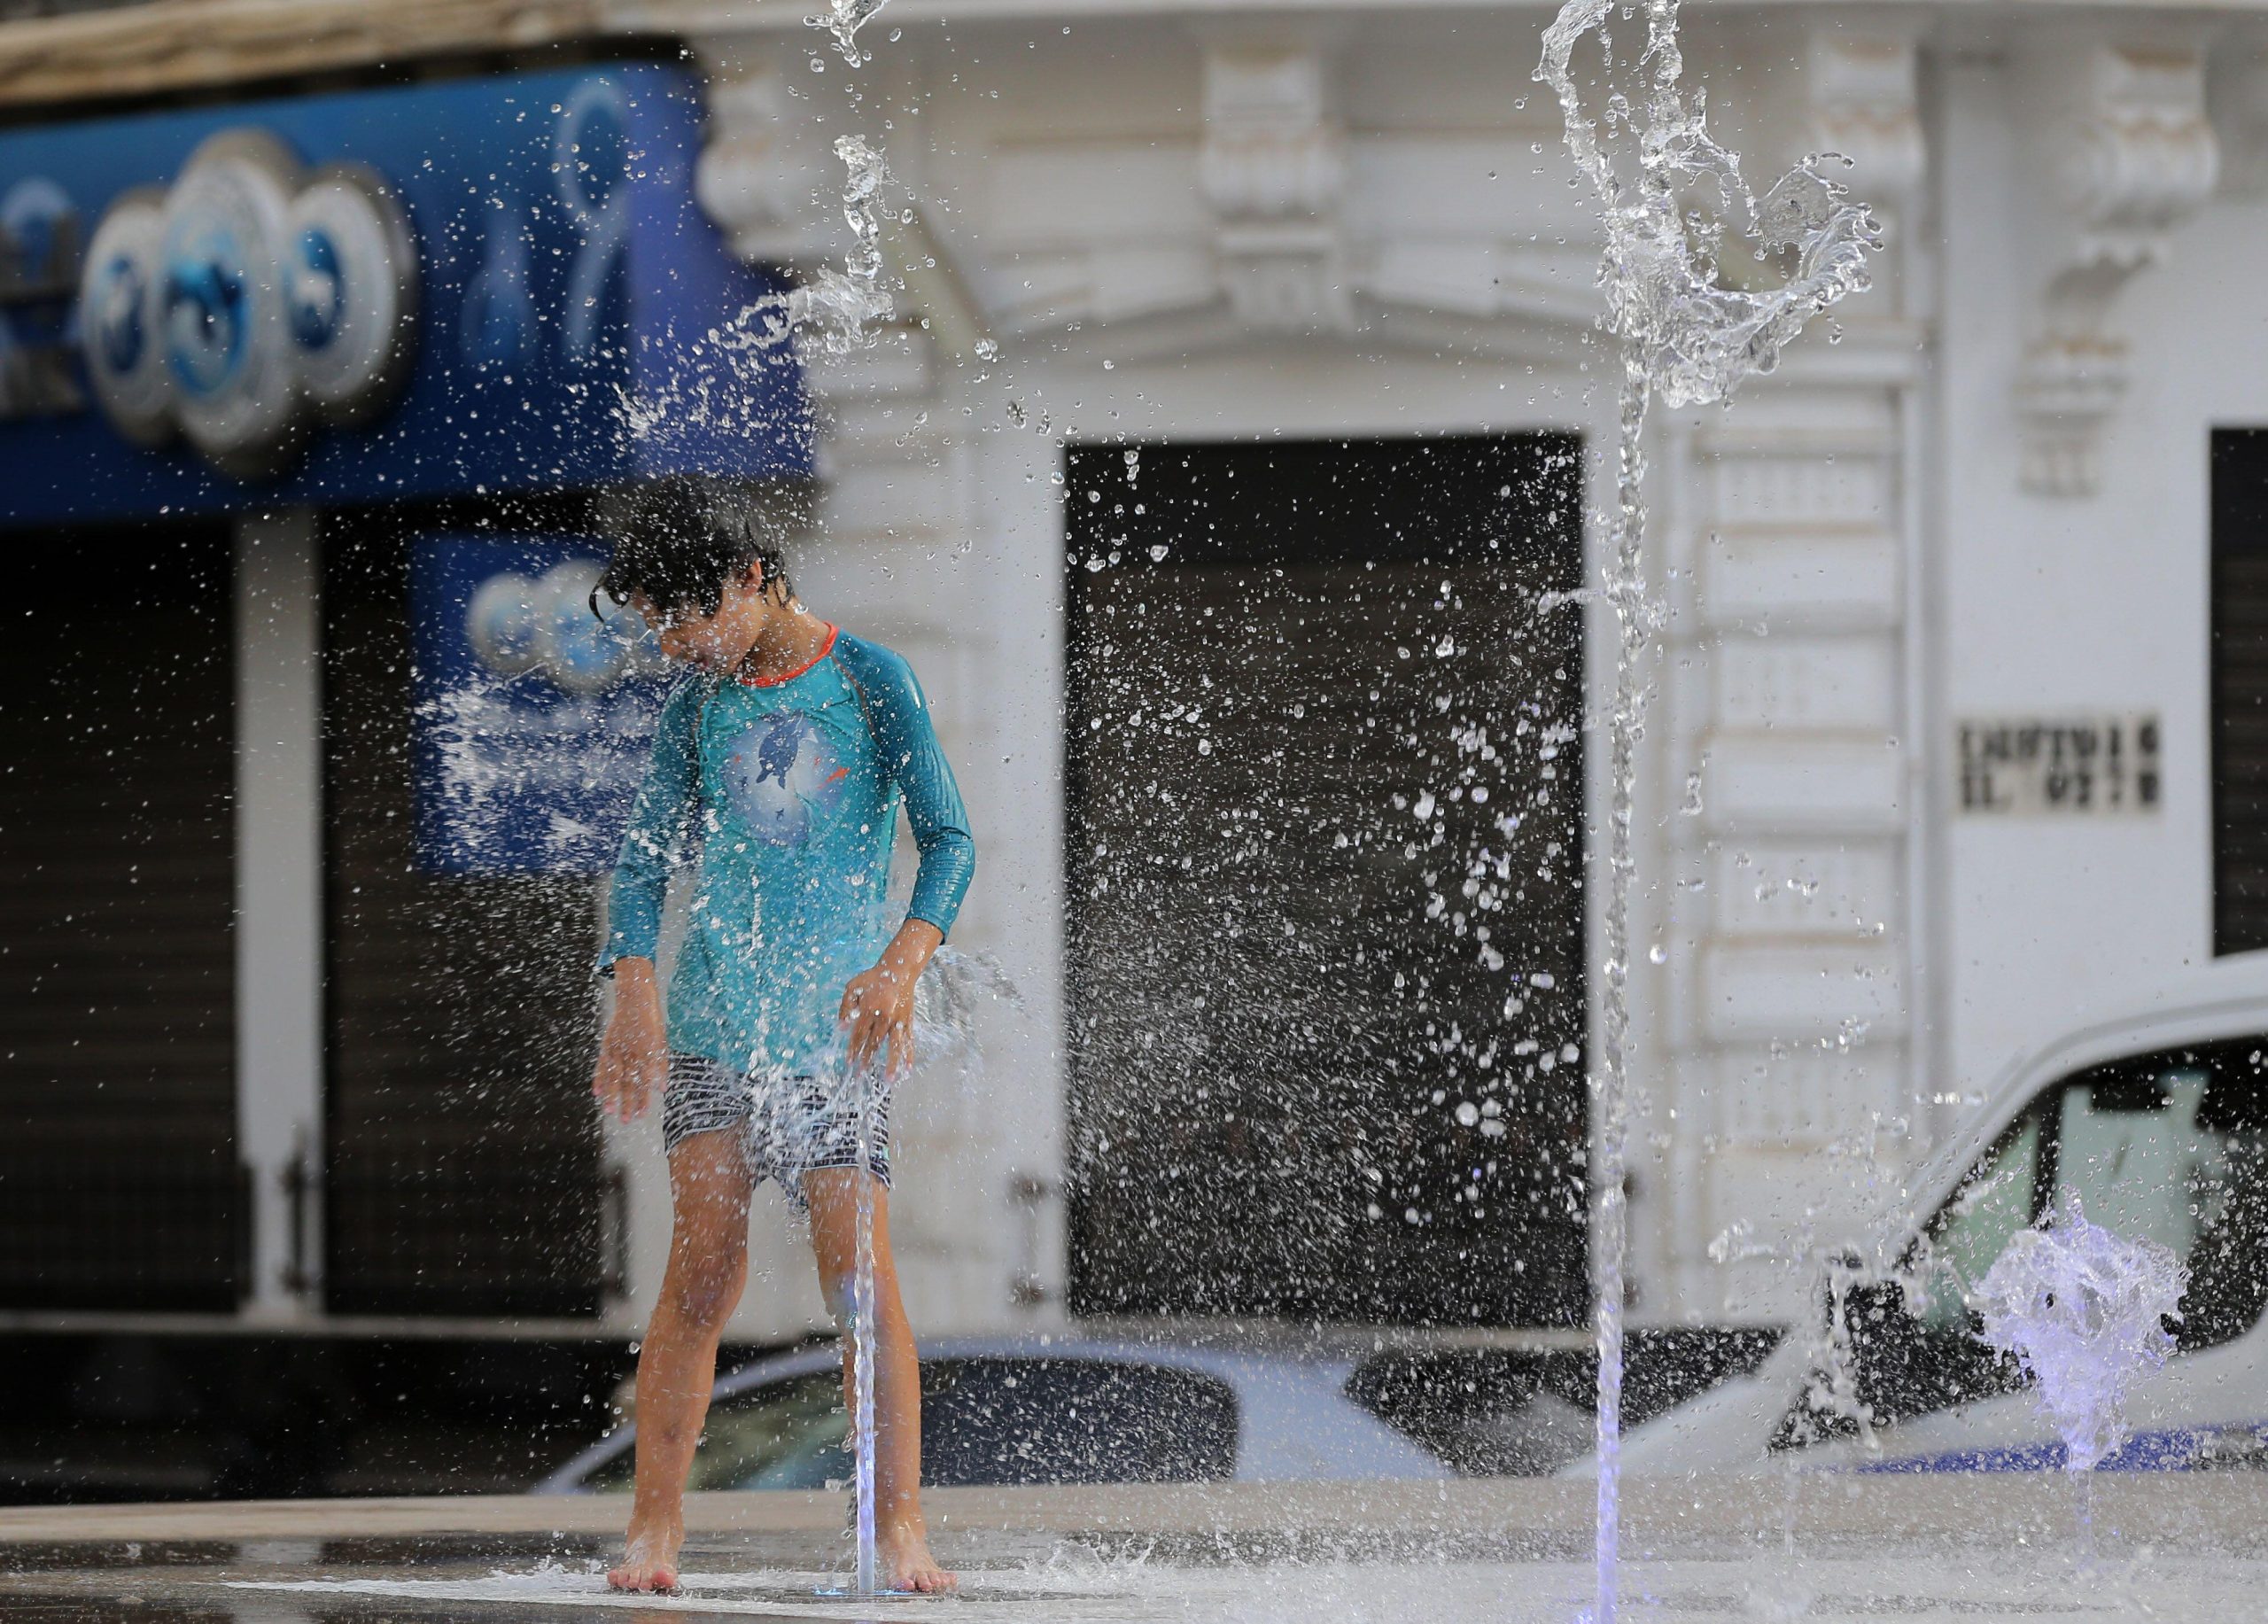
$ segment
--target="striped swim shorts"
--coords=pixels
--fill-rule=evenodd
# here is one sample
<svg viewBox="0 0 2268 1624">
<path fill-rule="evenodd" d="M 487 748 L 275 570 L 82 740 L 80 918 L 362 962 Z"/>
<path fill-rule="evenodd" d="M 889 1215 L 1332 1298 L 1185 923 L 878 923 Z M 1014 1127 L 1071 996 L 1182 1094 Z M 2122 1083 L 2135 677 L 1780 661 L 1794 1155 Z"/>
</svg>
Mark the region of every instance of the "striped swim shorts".
<svg viewBox="0 0 2268 1624">
<path fill-rule="evenodd" d="M 705 1056 L 672 1053 L 661 1113 L 664 1147 L 671 1150 L 690 1135 L 736 1128 L 742 1131 L 745 1157 L 755 1184 L 774 1177 L 798 1212 L 805 1208 L 800 1177 L 811 1171 L 858 1167 L 861 1138 L 858 1092 L 850 1079 L 779 1073 L 747 1074 Z M 867 1165 L 878 1181 L 889 1187 L 889 1098 L 887 1085 L 876 1084 L 867 1136 Z"/>
</svg>

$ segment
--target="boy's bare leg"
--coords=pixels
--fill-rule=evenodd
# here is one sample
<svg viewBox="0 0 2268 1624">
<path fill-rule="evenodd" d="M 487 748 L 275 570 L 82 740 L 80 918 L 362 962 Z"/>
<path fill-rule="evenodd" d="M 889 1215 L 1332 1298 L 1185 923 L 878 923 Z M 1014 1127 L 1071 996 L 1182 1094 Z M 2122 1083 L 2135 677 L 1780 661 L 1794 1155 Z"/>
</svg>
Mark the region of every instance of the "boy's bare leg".
<svg viewBox="0 0 2268 1624">
<path fill-rule="evenodd" d="M 674 1220 L 665 1278 L 640 1355 L 637 1376 L 634 1495 L 624 1562 L 608 1573 L 610 1586 L 627 1590 L 675 1590 L 679 1581 L 678 1556 L 683 1541 L 682 1499 L 695 1449 L 702 1432 L 713 1382 L 718 1339 L 744 1287 L 751 1183 L 739 1130 L 724 1130 L 689 1135 L 669 1155 Z"/>
<path fill-rule="evenodd" d="M 810 1209 L 812 1242 L 822 1288 L 838 1325 L 848 1325 L 855 1278 L 858 1180 L 867 1180 L 874 1193 L 875 1340 L 876 1520 L 878 1558 L 882 1581 L 890 1589 L 927 1592 L 952 1591 L 958 1581 L 931 1557 L 920 1502 L 920 1404 L 918 1363 L 911 1331 L 903 1309 L 888 1230 L 888 1189 L 860 1169 L 820 1169 L 804 1175 L 804 1190 Z M 856 1411 L 851 1386 L 851 1342 L 844 1339 L 845 1398 Z"/>
</svg>

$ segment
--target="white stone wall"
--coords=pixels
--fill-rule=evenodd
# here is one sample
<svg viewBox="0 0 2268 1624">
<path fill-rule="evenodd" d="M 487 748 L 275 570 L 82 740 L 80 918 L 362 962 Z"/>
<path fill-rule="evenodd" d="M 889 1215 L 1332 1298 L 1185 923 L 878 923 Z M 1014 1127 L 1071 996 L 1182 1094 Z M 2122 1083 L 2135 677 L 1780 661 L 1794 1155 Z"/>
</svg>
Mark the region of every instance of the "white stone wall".
<svg viewBox="0 0 2268 1624">
<path fill-rule="evenodd" d="M 2234 94 L 2211 105 L 2224 179 L 2216 194 L 2152 234 L 2153 262 L 2124 283 L 2101 328 L 2125 346 L 2125 386 L 2100 433 L 2097 487 L 2083 495 L 2031 490 L 2016 475 L 2024 424 L 2009 408 L 2008 379 L 2021 373 L 2026 315 L 2058 268 L 2055 245 L 2070 237 L 2070 215 L 2006 113 L 2015 62 L 1989 58 L 1957 64 L 1944 83 L 1947 143 L 1965 154 L 1957 183 L 1949 183 L 1943 347 L 1954 377 L 1942 391 L 1940 605 L 1946 716 L 2149 711 L 2164 721 L 2164 804 L 2155 816 L 2051 824 L 1953 817 L 1949 787 L 1938 786 L 1945 835 L 1946 1075 L 1964 1093 L 1987 1087 L 2009 1061 L 2078 1027 L 2223 998 L 2259 999 L 2268 1030 L 2268 956 L 2213 957 L 2207 633 L 2210 525 L 2206 439 L 2211 427 L 2268 423 L 2268 342 L 2251 268 L 2268 249 L 2268 214 L 2256 184 L 2258 143 Z M 2233 76 L 2250 60 L 2239 35 L 2215 48 L 2213 60 Z"/>
</svg>

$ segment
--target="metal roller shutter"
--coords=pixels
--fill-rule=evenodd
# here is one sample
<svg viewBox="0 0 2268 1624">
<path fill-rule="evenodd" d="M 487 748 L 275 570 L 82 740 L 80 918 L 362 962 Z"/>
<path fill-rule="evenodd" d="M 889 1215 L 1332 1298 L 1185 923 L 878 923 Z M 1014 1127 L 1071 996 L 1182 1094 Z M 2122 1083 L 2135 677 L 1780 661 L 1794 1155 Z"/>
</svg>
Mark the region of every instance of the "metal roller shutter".
<svg viewBox="0 0 2268 1624">
<path fill-rule="evenodd" d="M 1564 436 L 1421 441 L 1075 448 L 1068 462 L 1071 962 L 1073 1307 L 1081 1312 L 1269 1313 L 1412 1322 L 1567 1324 L 1581 1309 L 1583 991 L 1579 616 L 1535 613 L 1538 593 L 1577 586 L 1581 550 L 1577 446 Z"/>
<path fill-rule="evenodd" d="M 619 1191 L 602 1174 L 599 1124 L 591 1101 L 593 888 L 584 877 L 446 878 L 418 872 L 413 856 L 408 545 L 396 523 L 380 519 L 353 529 L 335 523 L 325 541 L 325 707 L 330 1057 L 327 1110 L 327 1305 L 335 1312 L 492 1316 L 595 1314 L 617 1283 Z"/>
<path fill-rule="evenodd" d="M 244 1286 L 245 1193 L 235 1147 L 233 705 L 229 536 L 224 525 L 19 538 L 11 565 L 12 608 L 0 649 L 0 695 L 11 750 L 0 779 L 0 1304 L 12 1308 L 229 1310 Z"/>
<path fill-rule="evenodd" d="M 2210 436 L 2212 479 L 2210 649 L 2213 770 L 2214 951 L 2222 955 L 2268 947 L 2268 431 L 2223 429 Z"/>
</svg>

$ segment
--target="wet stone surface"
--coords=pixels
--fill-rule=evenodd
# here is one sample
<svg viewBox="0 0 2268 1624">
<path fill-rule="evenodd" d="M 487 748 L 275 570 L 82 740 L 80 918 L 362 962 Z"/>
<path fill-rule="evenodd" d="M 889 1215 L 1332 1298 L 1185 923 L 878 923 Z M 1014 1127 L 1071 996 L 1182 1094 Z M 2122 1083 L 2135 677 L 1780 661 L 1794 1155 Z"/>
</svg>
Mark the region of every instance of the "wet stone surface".
<svg viewBox="0 0 2268 1624">
<path fill-rule="evenodd" d="M 839 1593 L 849 1566 L 846 1543 L 834 1534 L 774 1530 L 699 1535 L 687 1542 L 685 1593 L 666 1598 L 609 1594 L 602 1572 L 613 1542 L 596 1533 L 25 1542 L 0 1547 L 0 1618 L 35 1624 L 334 1624 L 369 1620 L 539 1620 L 749 1617 L 844 1621 L 936 1617 L 969 1624 L 1029 1619 L 1071 1624 L 1149 1624 L 1153 1620 L 1574 1620 L 1589 1599 L 1587 1543 L 1574 1529 L 1489 1534 L 1419 1528 L 1059 1533 L 1000 1527 L 939 1536 L 940 1554 L 959 1569 L 965 1591 L 954 1599 L 851 1598 Z M 1635 1619 L 2268 1619 L 2268 1550 L 2201 1527 L 2197 1542 L 2109 1540 L 2090 1568 L 2066 1544 L 2014 1526 L 1905 1542 L 1868 1535 L 1862 1526 L 1812 1531 L 1790 1553 L 1777 1530 L 1690 1529 L 1673 1541 L 1631 1542 L 1623 1611 Z"/>
</svg>

